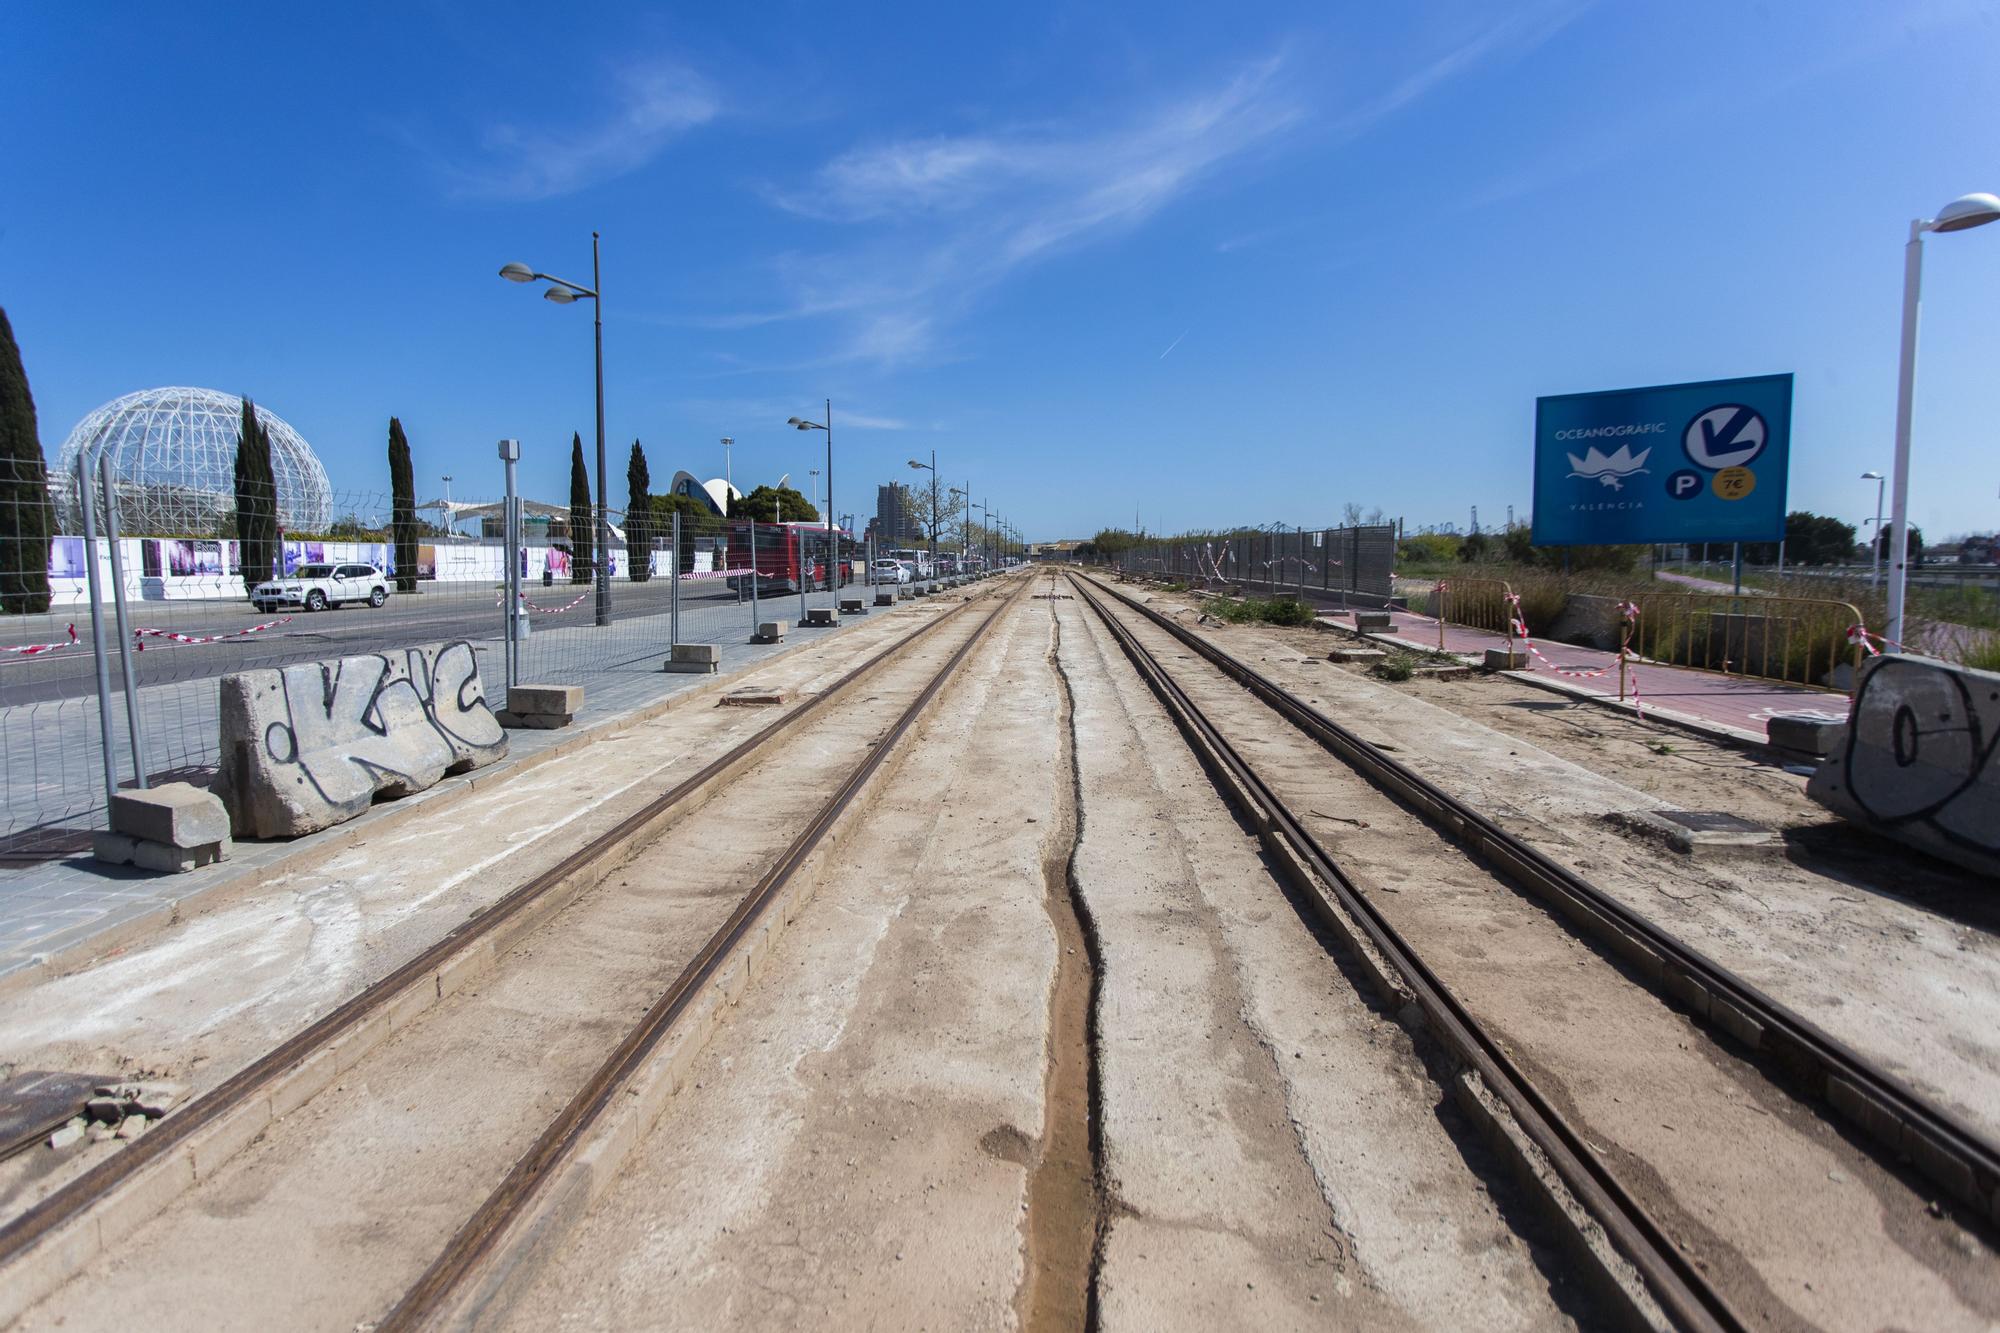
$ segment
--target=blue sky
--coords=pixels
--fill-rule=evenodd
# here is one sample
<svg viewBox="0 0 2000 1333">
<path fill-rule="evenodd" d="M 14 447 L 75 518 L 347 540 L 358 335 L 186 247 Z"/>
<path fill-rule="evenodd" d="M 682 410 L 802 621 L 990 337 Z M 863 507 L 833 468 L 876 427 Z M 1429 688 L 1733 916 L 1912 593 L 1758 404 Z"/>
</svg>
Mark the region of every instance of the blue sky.
<svg viewBox="0 0 2000 1333">
<path fill-rule="evenodd" d="M 1903 242 L 1909 220 L 1968 190 L 2000 190 L 2000 119 L 1981 89 L 2000 65 L 2000 7 L 1990 3 L 1080 6 L 836 6 L 156 5 L 27 0 L 10 8 L 0 83 L 9 165 L 0 201 L 0 296 L 24 350 L 49 455 L 89 408 L 131 388 L 184 383 L 250 393 L 312 440 L 341 491 L 386 491 L 386 418 L 405 420 L 426 497 L 452 472 L 458 498 L 497 494 L 496 438 L 521 437 L 530 495 L 565 496 L 570 432 L 592 433 L 590 317 L 495 276 L 509 259 L 588 282 L 590 231 L 604 232 L 608 430 L 618 497 L 630 440 L 643 438 L 658 486 L 678 467 L 719 475 L 728 434 L 739 486 L 818 466 L 818 440 L 782 424 L 834 398 L 838 509 L 872 513 L 874 487 L 928 452 L 1035 539 L 1142 521 L 1149 528 L 1334 520 L 1350 500 L 1418 524 L 1527 514 L 1536 395 L 1784 371 L 1796 372 L 1791 504 L 1859 519 L 1875 498 L 1858 473 L 1890 462 Z M 1999 526 L 1999 226 L 1930 240 L 1911 515 L 1930 535 Z"/>
</svg>

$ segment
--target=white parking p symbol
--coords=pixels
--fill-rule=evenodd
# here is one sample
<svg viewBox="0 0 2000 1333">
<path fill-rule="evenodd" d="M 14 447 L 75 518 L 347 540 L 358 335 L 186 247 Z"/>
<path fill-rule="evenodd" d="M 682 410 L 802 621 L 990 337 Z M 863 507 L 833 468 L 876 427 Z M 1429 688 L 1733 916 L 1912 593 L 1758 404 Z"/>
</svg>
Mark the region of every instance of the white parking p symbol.
<svg viewBox="0 0 2000 1333">
<path fill-rule="evenodd" d="M 1700 473 L 1687 469 L 1683 469 L 1670 475 L 1667 481 L 1667 487 L 1670 497 L 1677 500 L 1689 499 L 1701 493 L 1705 487 L 1705 480 Z"/>
</svg>

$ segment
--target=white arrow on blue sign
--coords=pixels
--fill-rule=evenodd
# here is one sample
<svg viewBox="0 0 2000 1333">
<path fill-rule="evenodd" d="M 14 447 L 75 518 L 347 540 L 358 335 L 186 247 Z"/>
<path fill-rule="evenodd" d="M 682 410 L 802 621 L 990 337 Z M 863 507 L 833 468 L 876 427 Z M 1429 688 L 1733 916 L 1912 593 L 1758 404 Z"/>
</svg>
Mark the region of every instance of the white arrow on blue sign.
<svg viewBox="0 0 2000 1333">
<path fill-rule="evenodd" d="M 1764 450 L 1768 435 L 1765 419 L 1752 408 L 1734 404 L 1724 404 L 1705 410 L 1690 423 L 1684 435 L 1683 445 L 1686 455 L 1698 466 L 1711 470 L 1746 465 Z"/>
</svg>

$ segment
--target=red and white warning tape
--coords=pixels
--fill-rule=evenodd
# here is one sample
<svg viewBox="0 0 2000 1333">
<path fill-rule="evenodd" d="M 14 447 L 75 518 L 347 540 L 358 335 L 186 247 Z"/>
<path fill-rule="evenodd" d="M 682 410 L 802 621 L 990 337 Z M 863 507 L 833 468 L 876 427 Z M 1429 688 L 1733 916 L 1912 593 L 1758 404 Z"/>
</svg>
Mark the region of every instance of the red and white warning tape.
<svg viewBox="0 0 2000 1333">
<path fill-rule="evenodd" d="M 536 605 L 524 593 L 519 596 L 524 609 L 537 614 L 558 614 L 572 609 L 583 602 L 590 594 L 587 590 L 580 593 L 568 603 L 558 607 L 545 607 Z"/>
<path fill-rule="evenodd" d="M 1612 674 L 1617 667 L 1610 666 L 1593 670 L 1579 670 L 1560 667 L 1543 654 L 1531 638 L 1520 609 L 1520 595 L 1509 592 L 1506 598 L 1511 607 L 1510 620 L 1515 634 L 1533 657 L 1549 670 L 1561 676 L 1582 679 L 1600 678 Z M 1619 607 L 1625 626 L 1618 654 L 1626 669 L 1626 677 L 1630 682 L 1635 710 L 1644 713 L 1640 698 L 1638 673 L 1632 665 L 1633 658 L 1629 650 L 1631 634 L 1639 615 L 1639 608 L 1628 600 Z"/>
<path fill-rule="evenodd" d="M 286 616 L 242 630 L 208 636 L 193 636 L 167 630 L 148 628 L 134 628 L 135 650 L 144 651 L 144 639 L 157 638 L 184 645 L 194 645 L 236 640 L 265 631 L 288 622 L 292 617 Z"/>
<path fill-rule="evenodd" d="M 1868 629 L 1862 624 L 1856 624 L 1847 629 L 1846 636 L 1849 643 L 1860 646 L 1868 656 L 1880 655 L 1882 650 L 1875 646 L 1878 642 L 1901 651 L 1909 651 L 1904 645 Z"/>
<path fill-rule="evenodd" d="M 23 645 L 0 648 L 0 653 L 17 655 L 25 657 L 38 655 L 61 650 L 74 646 L 79 642 L 74 623 L 68 626 L 68 639 L 53 643 Z"/>
</svg>

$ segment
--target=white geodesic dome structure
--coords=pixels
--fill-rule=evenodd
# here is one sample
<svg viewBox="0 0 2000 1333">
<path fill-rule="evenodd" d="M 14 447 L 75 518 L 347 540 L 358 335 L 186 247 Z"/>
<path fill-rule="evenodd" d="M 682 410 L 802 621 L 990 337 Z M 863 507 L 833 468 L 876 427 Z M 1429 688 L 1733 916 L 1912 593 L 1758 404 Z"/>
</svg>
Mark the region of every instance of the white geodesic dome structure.
<svg viewBox="0 0 2000 1333">
<path fill-rule="evenodd" d="M 52 481 L 66 532 L 83 532 L 75 491 L 75 466 L 86 445 L 102 437 L 102 450 L 110 459 L 118 500 L 120 531 L 125 535 L 211 535 L 236 509 L 234 476 L 243 402 L 240 396 L 202 388 L 164 387 L 127 394 L 97 408 L 80 421 L 64 442 Z M 322 532 L 331 522 L 332 496 L 327 473 L 309 444 L 284 420 L 258 405 L 257 421 L 270 432 L 279 524 L 285 531 Z"/>
</svg>

